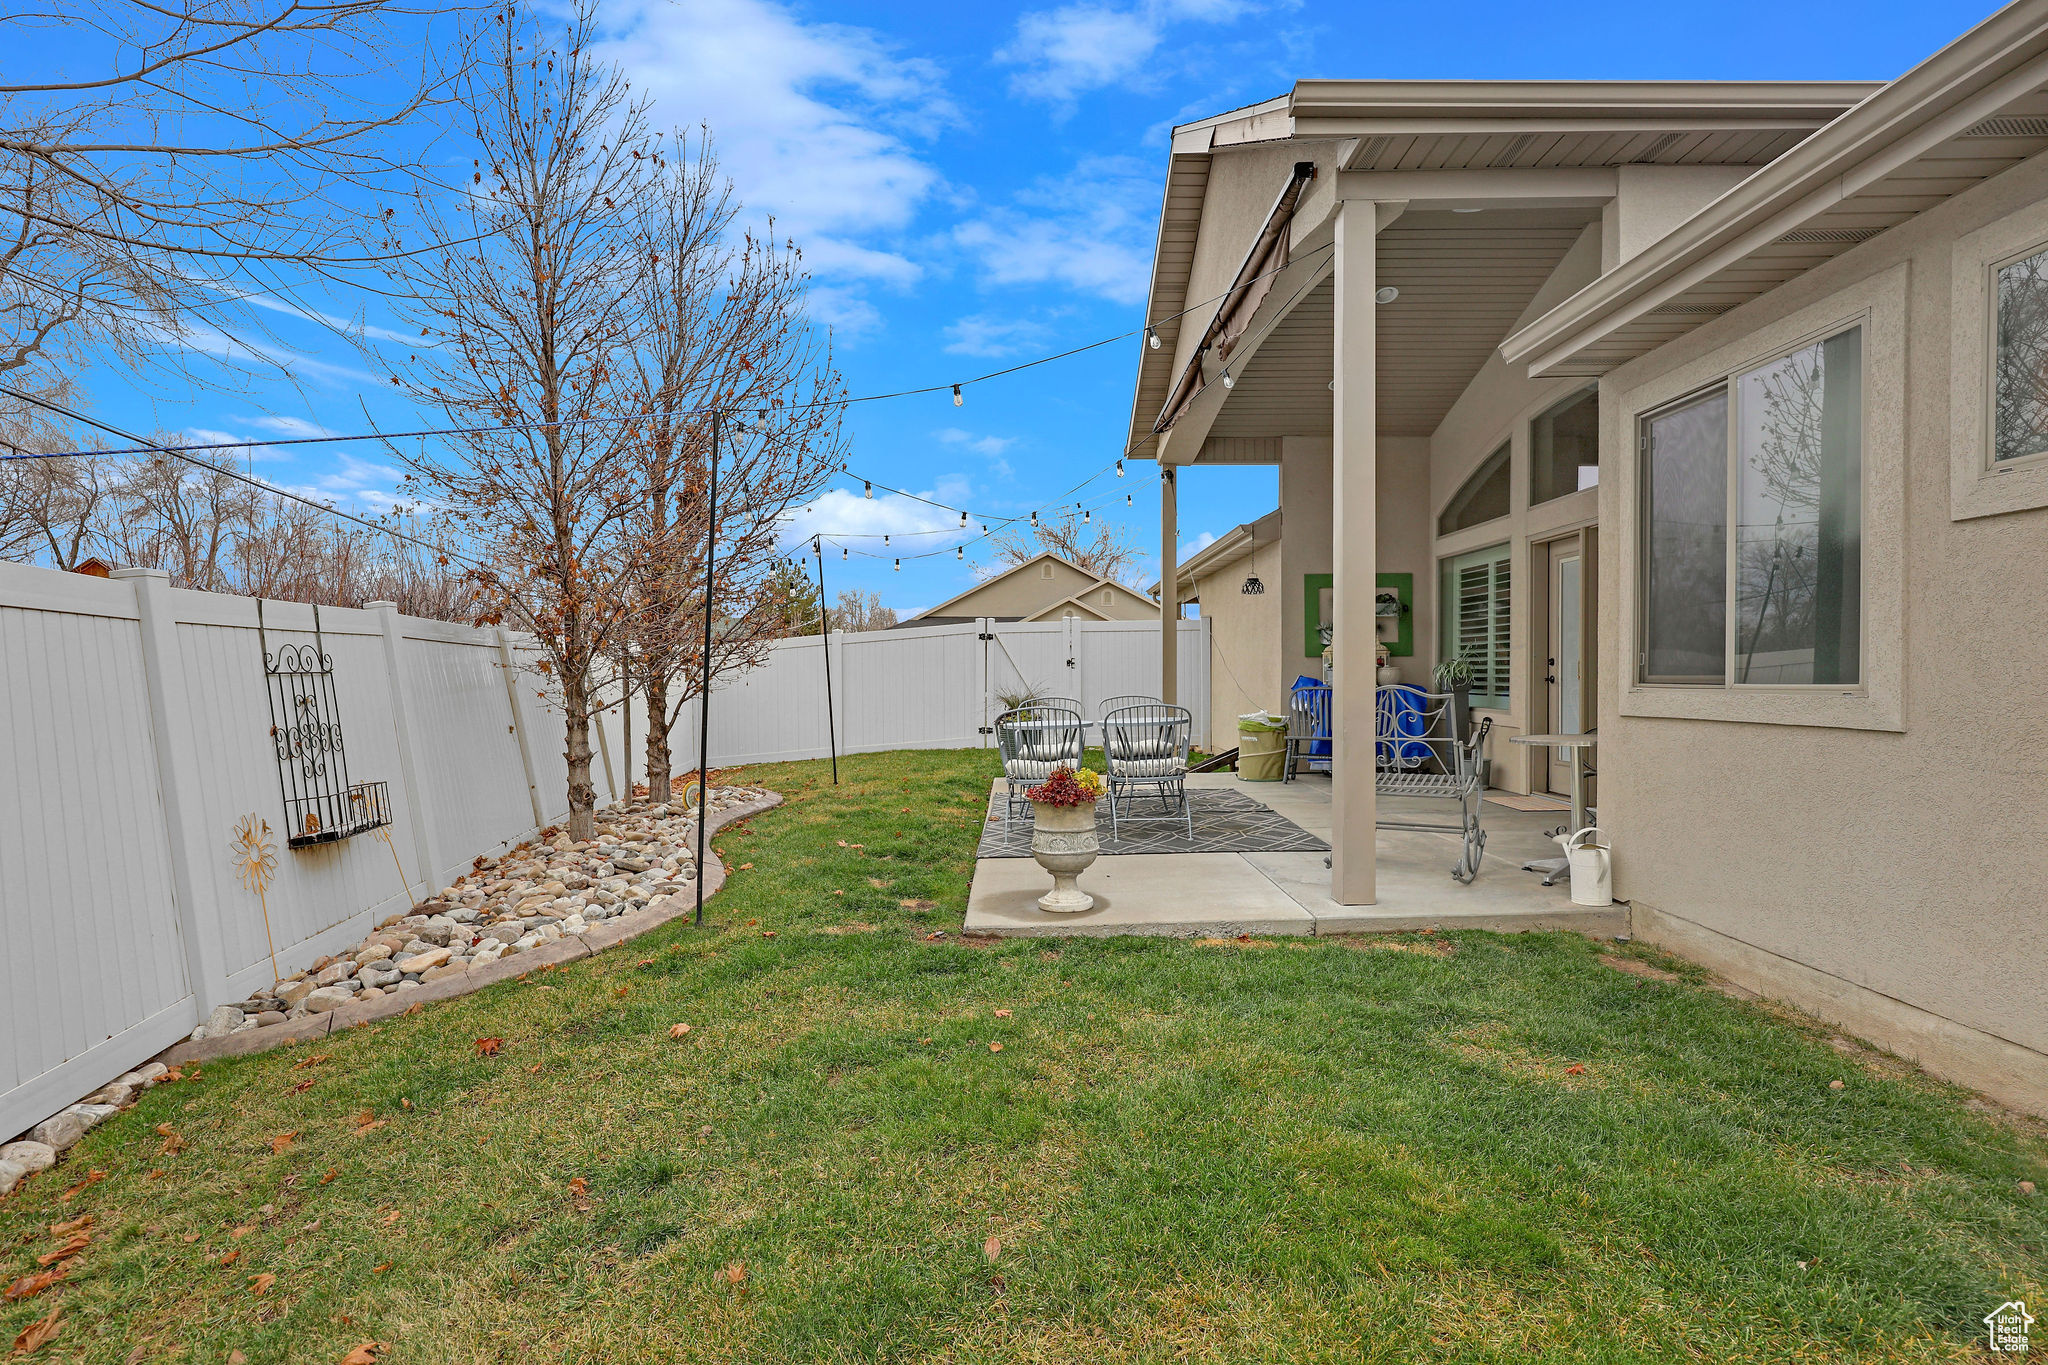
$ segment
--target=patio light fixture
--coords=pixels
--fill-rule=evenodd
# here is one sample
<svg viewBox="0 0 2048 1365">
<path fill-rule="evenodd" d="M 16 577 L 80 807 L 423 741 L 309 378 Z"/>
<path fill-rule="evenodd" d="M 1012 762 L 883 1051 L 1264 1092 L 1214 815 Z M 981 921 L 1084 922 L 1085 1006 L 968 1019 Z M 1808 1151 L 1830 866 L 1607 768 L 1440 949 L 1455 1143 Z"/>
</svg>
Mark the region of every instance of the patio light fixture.
<svg viewBox="0 0 2048 1365">
<path fill-rule="evenodd" d="M 1256 596 L 1263 595 L 1265 586 L 1255 573 L 1247 575 L 1241 587 L 1241 594 L 1247 596 Z"/>
<path fill-rule="evenodd" d="M 960 407 L 964 405 L 964 397 L 962 391 L 961 385 L 955 383 L 952 387 L 952 399 L 954 407 Z"/>
<path fill-rule="evenodd" d="M 1392 286 L 1386 286 L 1378 289 L 1375 294 L 1375 302 L 1380 305 L 1387 305 L 1396 301 L 1399 296 L 1399 290 Z"/>
<path fill-rule="evenodd" d="M 1156 350 L 1161 347 L 1161 339 L 1153 328 L 1148 325 L 1146 331 L 1147 343 L 1150 349 Z"/>
</svg>

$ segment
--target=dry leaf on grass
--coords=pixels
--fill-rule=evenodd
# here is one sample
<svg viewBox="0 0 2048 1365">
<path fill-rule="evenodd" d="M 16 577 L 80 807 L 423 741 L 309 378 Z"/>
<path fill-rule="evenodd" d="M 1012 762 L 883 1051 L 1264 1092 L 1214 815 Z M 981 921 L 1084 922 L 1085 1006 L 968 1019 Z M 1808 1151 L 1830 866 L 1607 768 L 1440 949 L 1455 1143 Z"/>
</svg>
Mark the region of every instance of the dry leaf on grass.
<svg viewBox="0 0 2048 1365">
<path fill-rule="evenodd" d="M 984 1243 L 982 1248 L 986 1259 L 992 1263 L 997 1259 L 1001 1248 L 1001 1243 L 998 1237 L 991 1235 Z"/>
<path fill-rule="evenodd" d="M 60 1324 L 62 1309 L 54 1306 L 47 1316 L 31 1323 L 14 1339 L 13 1348 L 16 1353 L 30 1353 L 38 1350 L 56 1336 Z"/>
<path fill-rule="evenodd" d="M 293 1063 L 291 1070 L 303 1070 L 319 1064 L 329 1059 L 331 1054 L 320 1053 L 311 1055 Z"/>
<path fill-rule="evenodd" d="M 262 1296 L 273 1286 L 277 1278 L 275 1274 L 266 1272 L 251 1277 L 249 1291 L 254 1296 Z"/>
<path fill-rule="evenodd" d="M 293 1145 L 298 1135 L 298 1129 L 275 1135 L 268 1140 L 268 1144 L 273 1154 L 282 1154 Z"/>
<path fill-rule="evenodd" d="M 310 1077 L 289 1086 L 286 1093 L 291 1094 L 300 1094 L 310 1089 L 315 1083 L 315 1079 Z"/>
<path fill-rule="evenodd" d="M 1583 1064 L 1575 1063 L 1565 1068 L 1565 1074 L 1574 1076 L 1586 1074 L 1586 1069 Z"/>
<path fill-rule="evenodd" d="M 227 1358 L 227 1365 L 247 1365 L 247 1356 L 238 1349 L 230 1352 Z"/>
<path fill-rule="evenodd" d="M 217 1264 L 223 1266 L 231 1265 L 239 1258 L 240 1252 L 232 1248 L 217 1259 Z"/>
<path fill-rule="evenodd" d="M 630 986 L 622 985 L 615 989 L 614 994 L 617 997 L 625 997 L 629 992 Z"/>
<path fill-rule="evenodd" d="M 380 1220 L 382 1225 L 389 1226 L 397 1222 L 402 1216 L 402 1210 L 393 1210 L 382 1219 Z"/>
<path fill-rule="evenodd" d="M 386 1125 L 388 1121 L 376 1119 L 371 1111 L 366 1109 L 360 1112 L 356 1120 L 355 1135 L 359 1136 L 375 1130 Z"/>
<path fill-rule="evenodd" d="M 1000 1053 L 1003 1049 L 1003 1045 L 999 1042 L 989 1042 L 988 1049 L 993 1053 Z"/>
<path fill-rule="evenodd" d="M 231 1230 L 231 1238 L 238 1240 L 255 1230 L 255 1224 L 238 1225 Z"/>
<path fill-rule="evenodd" d="M 390 1269 L 392 1263 L 386 1262 L 377 1265 L 373 1267 L 373 1274 L 381 1274 Z"/>
<path fill-rule="evenodd" d="M 63 1236 L 78 1232 L 91 1227 L 95 1217 L 89 1213 L 48 1226 L 48 1232 L 54 1236 Z"/>
<path fill-rule="evenodd" d="M 186 1141 L 177 1134 L 169 1122 L 157 1124 L 154 1131 L 165 1139 L 159 1155 L 174 1155 L 183 1150 Z"/>
<path fill-rule="evenodd" d="M 672 1039 L 680 1039 L 692 1031 L 692 1025 L 680 1022 L 671 1026 L 667 1032 Z"/>
<path fill-rule="evenodd" d="M 20 1278 L 10 1284 L 0 1297 L 9 1302 L 33 1297 L 63 1280 L 68 1270 L 62 1265 Z"/>
<path fill-rule="evenodd" d="M 340 1168 L 336 1167 L 331 1167 L 321 1178 L 319 1182 L 322 1185 L 330 1183 L 341 1174 Z"/>
<path fill-rule="evenodd" d="M 415 1002 L 402 1013 L 407 1016 L 411 1016 L 418 1015 L 423 1013 L 423 1002 Z"/>
<path fill-rule="evenodd" d="M 754 865 L 750 862 L 740 864 L 736 870 L 752 870 Z"/>
<path fill-rule="evenodd" d="M 570 1179 L 569 1186 L 572 1197 L 572 1203 L 578 1212 L 588 1212 L 591 1207 L 587 1194 L 587 1181 L 585 1177 L 577 1176 Z"/>
<path fill-rule="evenodd" d="M 475 1049 L 478 1055 L 484 1057 L 492 1057 L 498 1055 L 503 1045 L 503 1038 L 495 1036 L 475 1039 Z"/>
<path fill-rule="evenodd" d="M 743 1283 L 746 1277 L 746 1269 L 743 1261 L 734 1260 L 727 1265 L 723 1272 L 723 1277 L 729 1284 L 737 1286 Z"/>
<path fill-rule="evenodd" d="M 1012 1010 L 1008 1009 L 997 1009 L 993 1012 L 995 1018 L 1010 1018 L 1013 1014 Z"/>
<path fill-rule="evenodd" d="M 37 1258 L 38 1267 L 46 1267 L 66 1261 L 78 1255 L 89 1246 L 91 1239 L 91 1232 L 79 1231 L 54 1250 Z"/>
<path fill-rule="evenodd" d="M 106 1178 L 107 1171 L 96 1169 L 88 1172 L 85 1178 L 67 1189 L 59 1196 L 60 1202 L 68 1202 L 90 1186 Z"/>
<path fill-rule="evenodd" d="M 388 1343 L 376 1342 L 365 1342 L 356 1346 L 340 1359 L 339 1365 L 375 1365 L 379 1355 L 390 1349 Z"/>
<path fill-rule="evenodd" d="M 778 936 L 777 931 L 771 930 L 763 930 L 761 936 L 765 939 L 771 939 Z"/>
</svg>

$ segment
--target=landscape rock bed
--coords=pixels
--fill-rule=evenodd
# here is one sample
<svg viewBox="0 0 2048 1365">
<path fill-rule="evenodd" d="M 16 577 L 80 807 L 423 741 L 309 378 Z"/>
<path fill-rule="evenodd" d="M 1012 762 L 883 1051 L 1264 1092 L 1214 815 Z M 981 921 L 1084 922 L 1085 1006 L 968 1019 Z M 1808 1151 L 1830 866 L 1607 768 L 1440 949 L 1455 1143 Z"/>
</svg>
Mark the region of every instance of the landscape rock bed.
<svg viewBox="0 0 2048 1365">
<path fill-rule="evenodd" d="M 58 1154 L 158 1082 L 181 1077 L 174 1067 L 208 1057 L 248 1053 L 399 1013 L 413 1003 L 456 996 L 536 966 L 567 961 L 631 939 L 695 907 L 695 806 L 650 804 L 643 798 L 599 811 L 593 841 L 577 842 L 555 830 L 496 859 L 479 859 L 471 872 L 401 916 L 390 916 L 350 951 L 321 957 L 274 989 L 216 1009 L 189 1039 L 37 1125 L 23 1140 L 0 1146 L 0 1197 L 24 1178 L 54 1163 Z M 763 788 L 732 786 L 709 791 L 710 832 L 781 803 L 780 795 Z M 704 890 L 710 896 L 723 881 L 723 868 L 712 858 Z"/>
<path fill-rule="evenodd" d="M 380 995 L 396 995 L 592 929 L 607 920 L 695 890 L 695 820 L 680 801 L 651 805 L 643 799 L 599 811 L 593 840 L 580 843 L 557 831 L 548 841 L 519 845 L 499 859 L 479 859 L 473 870 L 402 916 L 390 916 L 353 949 L 322 957 L 273 988 L 235 1005 L 222 1005 L 190 1036 L 193 1042 L 318 1014 Z M 768 793 L 752 787 L 718 787 L 708 793 L 714 828 L 720 815 L 758 802 Z"/>
</svg>

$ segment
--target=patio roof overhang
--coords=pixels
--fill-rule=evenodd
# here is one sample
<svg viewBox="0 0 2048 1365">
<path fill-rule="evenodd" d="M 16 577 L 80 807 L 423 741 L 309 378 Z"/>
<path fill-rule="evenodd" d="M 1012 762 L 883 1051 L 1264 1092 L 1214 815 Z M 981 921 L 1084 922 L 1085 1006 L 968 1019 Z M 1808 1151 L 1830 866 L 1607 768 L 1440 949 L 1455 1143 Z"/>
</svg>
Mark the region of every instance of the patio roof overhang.
<svg viewBox="0 0 2048 1365">
<path fill-rule="evenodd" d="M 1538 376 L 1602 375 L 2048 148 L 2048 8 L 2017 4 L 2001 11 L 1709 205 L 1664 238 L 1507 338 L 1501 349 L 1506 360 Z"/>
<path fill-rule="evenodd" d="M 1216 316 L 1213 300 L 1178 317 L 1193 302 L 1188 295 L 1215 159 L 1236 149 L 1279 144 L 1325 171 L 1294 213 L 1290 250 L 1297 263 L 1330 237 L 1330 215 L 1345 197 L 1407 202 L 1409 214 L 1477 208 L 1491 212 L 1580 211 L 1586 223 L 1613 193 L 1614 167 L 1621 165 L 1766 165 L 1880 87 L 1867 82 L 1623 82 L 1301 81 L 1287 95 L 1176 128 L 1167 170 L 1147 313 L 1162 344 L 1155 350 L 1143 341 L 1128 438 L 1131 458 L 1156 458 L 1165 445 L 1169 464 L 1232 457 L 1233 449 L 1179 436 L 1163 442 L 1154 430 L 1201 334 Z M 1294 281 L 1274 280 L 1250 332 L 1311 299 Z M 1173 425 L 1205 420 L 1200 398 Z M 1518 318 L 1519 311 L 1508 313 L 1492 343 Z M 1208 400 L 1217 410 L 1226 406 L 1212 384 Z M 1405 429 L 1421 417 L 1397 418 Z"/>
</svg>

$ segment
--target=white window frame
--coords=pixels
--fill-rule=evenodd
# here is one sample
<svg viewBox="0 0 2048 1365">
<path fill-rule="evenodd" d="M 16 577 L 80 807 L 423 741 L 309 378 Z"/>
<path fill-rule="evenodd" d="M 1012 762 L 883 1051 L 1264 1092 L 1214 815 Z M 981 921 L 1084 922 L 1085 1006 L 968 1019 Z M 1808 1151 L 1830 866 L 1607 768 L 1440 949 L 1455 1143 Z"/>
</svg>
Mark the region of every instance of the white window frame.
<svg viewBox="0 0 2048 1365">
<path fill-rule="evenodd" d="M 1951 343 L 1951 519 L 1957 521 L 2048 506 L 2048 452 L 2002 463 L 1993 458 L 1995 438 L 1994 406 L 1996 375 L 1997 271 L 2004 266 L 2048 249 L 2048 200 L 2021 209 L 1959 238 L 1952 250 Z"/>
<path fill-rule="evenodd" d="M 1609 543 L 1621 558 L 1616 614 L 1625 666 L 1620 711 L 1627 715 L 1896 731 L 1903 729 L 1905 422 L 1908 265 L 1901 264 L 1800 309 L 1752 326 L 1736 340 L 1708 349 L 1682 341 L 1669 348 L 1675 361 L 1663 374 L 1620 390 L 1603 408 L 1603 439 L 1622 452 L 1610 492 L 1603 495 L 1603 514 L 1612 509 L 1616 533 Z M 1642 682 L 1642 527 L 1640 431 L 1645 418 L 1815 342 L 1860 325 L 1862 329 L 1862 622 L 1858 684 L 1695 684 Z M 1732 544 L 1739 474 L 1732 454 L 1729 467 L 1729 535 Z M 1730 448 L 1738 435 L 1737 404 L 1730 402 Z M 1723 665 L 1735 666 L 1732 643 Z"/>
<path fill-rule="evenodd" d="M 1515 544 L 1511 539 L 1440 557 L 1437 562 L 1438 597 L 1445 598 L 1444 581 L 1459 560 L 1478 560 L 1505 565 L 1507 574 L 1507 611 L 1501 614 L 1505 639 L 1489 648 L 1488 681 L 1505 683 L 1505 691 L 1472 692 L 1470 702 L 1473 709 L 1511 711 L 1515 692 L 1514 615 L 1518 595 Z M 1458 601 L 1454 591 L 1439 607 L 1439 652 L 1444 659 L 1456 657 Z M 1494 600 L 1491 588 L 1494 576 L 1489 573 L 1489 604 Z M 1505 662 L 1496 670 L 1495 662 L 1505 656 Z"/>
</svg>

